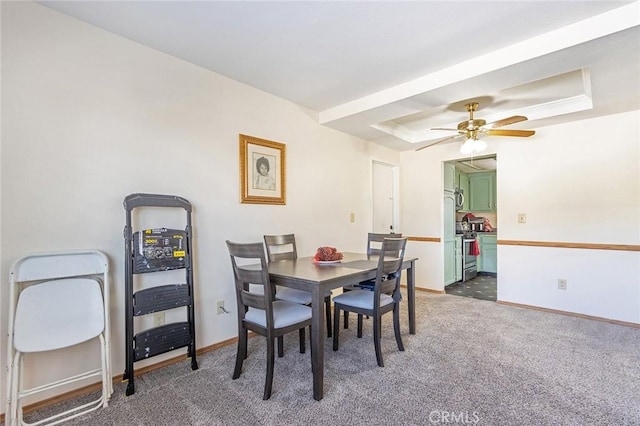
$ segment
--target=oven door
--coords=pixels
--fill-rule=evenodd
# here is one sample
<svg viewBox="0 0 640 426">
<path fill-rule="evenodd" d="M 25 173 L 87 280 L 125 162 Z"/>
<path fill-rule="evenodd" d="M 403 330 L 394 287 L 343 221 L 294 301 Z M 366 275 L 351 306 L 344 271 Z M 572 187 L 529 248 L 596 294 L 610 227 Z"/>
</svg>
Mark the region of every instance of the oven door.
<svg viewBox="0 0 640 426">
<path fill-rule="evenodd" d="M 474 264 L 475 266 L 478 257 L 474 254 L 473 246 L 476 240 L 474 237 L 473 239 L 463 239 L 463 263 L 465 267 Z"/>
<path fill-rule="evenodd" d="M 474 253 L 473 246 L 476 240 L 475 238 L 465 239 L 463 237 L 463 267 L 462 280 L 463 282 L 473 278 L 477 276 L 477 257 Z"/>
</svg>

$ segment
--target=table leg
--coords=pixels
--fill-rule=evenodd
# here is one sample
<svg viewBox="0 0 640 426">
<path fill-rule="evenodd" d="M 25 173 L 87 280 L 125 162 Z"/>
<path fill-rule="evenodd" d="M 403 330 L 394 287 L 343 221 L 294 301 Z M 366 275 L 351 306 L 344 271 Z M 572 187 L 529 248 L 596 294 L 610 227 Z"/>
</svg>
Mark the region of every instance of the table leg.
<svg viewBox="0 0 640 426">
<path fill-rule="evenodd" d="M 319 286 L 312 291 L 312 322 L 311 345 L 311 350 L 313 382 L 313 395 L 314 399 L 320 401 L 323 397 L 323 367 L 324 353 L 323 336 L 324 338 L 323 325 L 325 323 L 324 312 L 324 291 Z"/>
<path fill-rule="evenodd" d="M 414 262 L 412 261 L 409 268 L 407 270 L 407 282 L 408 304 L 409 328 L 410 334 L 416 334 L 415 317 L 415 279 Z"/>
</svg>

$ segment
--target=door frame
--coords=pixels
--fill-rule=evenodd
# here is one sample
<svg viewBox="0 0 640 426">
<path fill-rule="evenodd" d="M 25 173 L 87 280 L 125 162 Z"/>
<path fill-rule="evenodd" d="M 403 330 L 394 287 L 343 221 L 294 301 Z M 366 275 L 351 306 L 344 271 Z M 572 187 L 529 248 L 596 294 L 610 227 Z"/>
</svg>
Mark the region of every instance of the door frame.
<svg viewBox="0 0 640 426">
<path fill-rule="evenodd" d="M 442 160 L 442 189 L 444 193 L 444 175 L 445 171 L 444 164 L 462 161 L 472 161 L 475 157 L 460 157 L 462 158 L 457 158 Z M 444 236 L 446 232 L 444 225 L 445 223 L 444 214 L 442 218 L 443 246 L 443 277 L 444 275 L 444 263 L 446 260 L 444 254 Z M 499 155 L 495 152 L 491 152 L 481 156 L 479 159 L 489 158 L 493 157 L 497 163 L 497 158 Z M 496 175 L 496 189 L 498 185 L 498 175 L 499 177 L 498 168 L 499 168 L 497 164 L 495 169 Z M 499 294 L 499 279 L 496 273 L 496 289 Z M 443 201 L 443 213 L 444 211 L 444 199 Z M 496 207 L 496 218 L 498 211 Z M 457 213 L 457 211 L 454 215 L 454 220 Z M 494 223 L 495 227 L 497 227 L 497 223 Z M 497 197 L 497 189 L 496 191 L 496 199 Z M 467 196 L 471 194 L 464 194 Z M 497 300 L 500 300 L 498 296 Z"/>
</svg>

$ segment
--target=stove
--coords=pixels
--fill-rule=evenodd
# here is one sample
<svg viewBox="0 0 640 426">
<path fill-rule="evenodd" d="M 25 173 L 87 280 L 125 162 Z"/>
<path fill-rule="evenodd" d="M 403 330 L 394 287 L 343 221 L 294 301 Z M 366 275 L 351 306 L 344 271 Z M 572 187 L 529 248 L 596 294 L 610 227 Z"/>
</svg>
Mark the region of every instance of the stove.
<svg viewBox="0 0 640 426">
<path fill-rule="evenodd" d="M 462 283 L 477 276 L 477 255 L 472 254 L 473 245 L 476 244 L 477 233 L 473 231 L 465 231 L 462 235 Z"/>
</svg>

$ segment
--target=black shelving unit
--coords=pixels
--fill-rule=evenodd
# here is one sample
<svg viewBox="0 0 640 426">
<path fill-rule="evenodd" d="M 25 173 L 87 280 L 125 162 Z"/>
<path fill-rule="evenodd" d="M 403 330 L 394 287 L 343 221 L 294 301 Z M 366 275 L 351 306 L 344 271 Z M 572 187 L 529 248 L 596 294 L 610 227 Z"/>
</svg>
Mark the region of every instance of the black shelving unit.
<svg viewBox="0 0 640 426">
<path fill-rule="evenodd" d="M 135 391 L 134 378 L 134 363 L 164 353 L 187 346 L 187 355 L 191 360 L 192 371 L 198 369 L 196 357 L 194 304 L 193 290 L 191 204 L 184 198 L 172 195 L 136 193 L 126 196 L 123 203 L 126 213 L 126 224 L 124 229 L 125 249 L 125 293 L 126 363 L 123 380 L 128 381 L 126 396 L 132 395 Z M 184 230 L 163 228 L 142 229 L 134 232 L 132 228 L 132 213 L 135 208 L 160 207 L 185 209 L 186 217 L 186 226 Z M 148 315 L 175 308 L 185 308 L 186 321 L 174 322 L 144 330 L 134 330 L 134 317 Z M 136 274 L 154 273 L 177 269 L 185 269 L 185 282 L 163 284 L 134 291 Z"/>
</svg>

